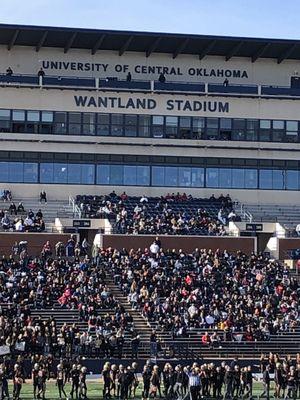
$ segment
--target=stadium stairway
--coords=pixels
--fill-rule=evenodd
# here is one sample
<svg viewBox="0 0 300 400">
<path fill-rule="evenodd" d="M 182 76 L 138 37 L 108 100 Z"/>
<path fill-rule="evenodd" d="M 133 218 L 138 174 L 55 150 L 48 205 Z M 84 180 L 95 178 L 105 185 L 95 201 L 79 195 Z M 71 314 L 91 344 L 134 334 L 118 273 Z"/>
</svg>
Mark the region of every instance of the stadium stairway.
<svg viewBox="0 0 300 400">
<path fill-rule="evenodd" d="M 152 330 L 150 325 L 140 313 L 136 310 L 132 309 L 129 303 L 127 298 L 114 282 L 113 278 L 108 274 L 106 278 L 106 283 L 110 291 L 119 303 L 124 307 L 125 311 L 129 313 L 132 317 L 134 326 L 139 335 L 142 342 L 149 343 L 150 339 L 151 332 Z"/>
</svg>

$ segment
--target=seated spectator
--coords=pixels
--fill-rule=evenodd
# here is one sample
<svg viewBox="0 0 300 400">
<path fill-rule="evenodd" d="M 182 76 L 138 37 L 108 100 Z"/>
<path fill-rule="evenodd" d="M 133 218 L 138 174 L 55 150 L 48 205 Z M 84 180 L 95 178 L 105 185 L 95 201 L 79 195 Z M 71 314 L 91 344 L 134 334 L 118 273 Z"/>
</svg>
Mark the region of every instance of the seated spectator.
<svg viewBox="0 0 300 400">
<path fill-rule="evenodd" d="M 25 211 L 25 210 L 24 206 L 22 202 L 19 202 L 17 209 L 17 212 L 20 213 L 24 213 Z"/>
<path fill-rule="evenodd" d="M 233 211 L 235 210 L 231 210 L 228 215 L 227 217 L 228 221 L 236 221 L 236 217 L 237 217 L 235 212 Z"/>
<path fill-rule="evenodd" d="M 8 211 L 9 209 L 10 215 L 17 215 L 17 210 L 16 206 L 14 202 L 13 201 L 10 205 Z"/>
<path fill-rule="evenodd" d="M 37 232 L 41 232 L 45 231 L 45 224 L 42 218 L 38 219 L 36 218 L 34 221 L 34 228 Z"/>
<path fill-rule="evenodd" d="M 122 201 L 124 201 L 128 199 L 128 196 L 125 191 L 121 194 L 121 196 L 120 197 Z"/>
<path fill-rule="evenodd" d="M 11 222 L 7 213 L 6 211 L 2 219 L 1 220 L 1 225 L 4 230 L 6 230 L 10 229 L 11 225 Z"/>
<path fill-rule="evenodd" d="M 24 223 L 23 219 L 22 218 L 18 218 L 15 223 L 14 225 L 14 229 L 18 232 L 23 232 L 25 230 Z"/>
<path fill-rule="evenodd" d="M 28 214 L 27 212 L 27 216 L 33 220 L 35 216 L 33 211 L 31 210 L 33 209 L 29 209 Z"/>
<path fill-rule="evenodd" d="M 140 200 L 140 203 L 147 203 L 148 202 L 148 198 L 144 195 L 143 195 Z"/>
<path fill-rule="evenodd" d="M 34 224 L 34 222 L 32 218 L 31 218 L 29 214 L 28 214 L 24 221 L 24 227 L 25 231 L 29 231 L 33 228 Z"/>
<path fill-rule="evenodd" d="M 115 199 L 117 198 L 117 193 L 116 195 L 115 190 L 113 190 L 109 195 L 110 198 L 114 200 Z"/>
<path fill-rule="evenodd" d="M 43 214 L 40 208 L 36 214 L 36 216 L 38 219 L 42 219 L 43 218 Z"/>
<path fill-rule="evenodd" d="M 218 220 L 224 225 L 226 225 L 227 221 L 225 216 L 224 214 L 224 210 L 221 208 L 218 213 Z"/>
<path fill-rule="evenodd" d="M 202 336 L 201 340 L 202 344 L 206 346 L 209 345 L 210 345 L 211 341 L 211 339 L 208 333 L 209 332 L 204 332 L 206 333 Z"/>
</svg>

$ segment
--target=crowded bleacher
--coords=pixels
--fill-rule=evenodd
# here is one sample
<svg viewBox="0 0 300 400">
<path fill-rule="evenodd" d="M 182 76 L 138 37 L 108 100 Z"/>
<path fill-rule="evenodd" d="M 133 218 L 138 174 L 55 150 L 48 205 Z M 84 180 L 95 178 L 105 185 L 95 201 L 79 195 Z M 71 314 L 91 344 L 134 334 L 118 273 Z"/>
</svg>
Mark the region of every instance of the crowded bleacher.
<svg viewBox="0 0 300 400">
<path fill-rule="evenodd" d="M 192 329 L 203 328 L 225 332 L 225 340 L 234 340 L 234 333 L 242 334 L 240 340 L 250 341 L 261 340 L 268 340 L 271 334 L 293 330 L 300 323 L 299 304 L 299 284 L 295 279 L 290 277 L 288 269 L 283 265 L 260 255 L 247 256 L 241 253 L 235 255 L 220 251 L 214 252 L 196 248 L 192 255 L 183 252 L 165 251 L 160 247 L 159 238 L 148 249 L 136 251 L 104 251 L 100 253 L 100 258 L 114 274 L 116 282 L 126 294 L 133 307 L 139 309 L 149 321 L 153 321 L 163 330 L 173 332 L 174 337 L 187 337 Z M 209 344 L 212 340 L 221 341 L 219 337 L 209 335 L 203 339 L 204 344 Z"/>
<path fill-rule="evenodd" d="M 105 282 L 106 273 L 100 266 L 96 264 L 85 254 L 82 246 L 77 245 L 80 250 L 77 257 L 69 248 L 77 248 L 73 236 L 65 246 L 68 252 L 73 255 L 72 259 L 55 258 L 50 243 L 46 242 L 42 249 L 40 257 L 29 257 L 27 253 L 26 244 L 22 243 L 9 258 L 4 256 L 0 259 L 0 280 L 2 289 L 0 294 L 1 314 L 1 326 L 0 345 L 9 345 L 12 355 L 19 351 L 18 343 L 22 343 L 24 354 L 47 354 L 48 352 L 54 356 L 64 356 L 72 353 L 92 356 L 108 354 L 112 356 L 119 345 L 123 343 L 124 331 L 133 332 L 132 317 L 126 313 L 123 308 L 110 292 Z M 32 316 L 31 311 L 36 310 L 60 308 L 78 311 L 79 315 L 78 321 L 85 321 L 85 331 L 80 331 L 75 323 L 71 325 L 64 324 L 59 327 L 53 315 L 48 319 L 37 318 Z"/>
<path fill-rule="evenodd" d="M 229 195 L 217 198 L 213 195 L 208 199 L 193 198 L 191 195 L 169 193 L 165 196 L 157 197 L 145 197 L 147 196 L 136 197 L 128 196 L 124 191 L 121 195 L 117 195 L 114 191 L 107 195 L 99 196 L 77 195 L 76 199 L 76 203 L 80 210 L 82 218 L 107 218 L 114 223 L 114 233 L 127 234 L 146 234 L 197 235 L 223 236 L 227 234 L 225 227 L 229 221 L 235 221 L 239 219 L 235 212 L 233 203 Z"/>
</svg>

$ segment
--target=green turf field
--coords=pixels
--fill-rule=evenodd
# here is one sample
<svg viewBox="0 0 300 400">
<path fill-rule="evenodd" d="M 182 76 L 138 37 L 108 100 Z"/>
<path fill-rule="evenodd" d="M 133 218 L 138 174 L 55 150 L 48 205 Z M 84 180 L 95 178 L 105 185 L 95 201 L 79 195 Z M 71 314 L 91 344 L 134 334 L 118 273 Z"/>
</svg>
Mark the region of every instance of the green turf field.
<svg viewBox="0 0 300 400">
<path fill-rule="evenodd" d="M 94 380 L 87 380 L 88 392 L 87 394 L 89 399 L 93 399 L 94 400 L 103 398 L 102 391 L 102 386 L 103 388 L 102 382 Z M 47 384 L 46 399 L 59 399 L 58 395 L 58 391 L 54 381 L 48 381 Z M 21 399 L 33 399 L 33 391 L 31 382 L 27 381 L 22 388 L 21 395 Z M 262 392 L 262 384 L 255 382 L 254 384 L 254 388 L 253 392 L 255 398 Z M 136 399 L 141 399 L 142 385 L 141 382 L 136 392 L 137 396 Z M 65 389 L 66 394 L 69 396 L 70 390 L 70 384 L 66 384 Z M 9 394 L 12 399 L 12 386 L 10 383 L 9 388 Z M 272 389 L 270 392 L 271 398 L 274 392 L 272 385 Z M 186 398 L 189 399 L 189 397 Z"/>
</svg>

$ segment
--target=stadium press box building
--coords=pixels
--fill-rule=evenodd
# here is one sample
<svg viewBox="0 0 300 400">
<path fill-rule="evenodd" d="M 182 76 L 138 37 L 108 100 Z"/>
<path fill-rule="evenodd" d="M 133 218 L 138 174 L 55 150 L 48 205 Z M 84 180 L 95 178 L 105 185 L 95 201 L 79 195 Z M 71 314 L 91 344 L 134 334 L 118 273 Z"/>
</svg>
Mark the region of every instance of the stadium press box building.
<svg viewBox="0 0 300 400">
<path fill-rule="evenodd" d="M 35 197 L 43 188 L 53 198 L 66 198 L 70 195 L 107 193 L 114 190 L 131 194 L 159 195 L 169 192 L 184 192 L 201 197 L 224 193 L 245 202 L 271 202 L 296 204 L 299 199 L 300 179 L 300 137 L 299 132 L 300 110 L 300 84 L 297 77 L 300 72 L 300 41 L 285 40 L 94 30 L 44 27 L 0 25 L 0 163 L 0 189 L 11 189 L 16 197 Z M 9 67 L 13 74 L 6 72 Z"/>
</svg>

